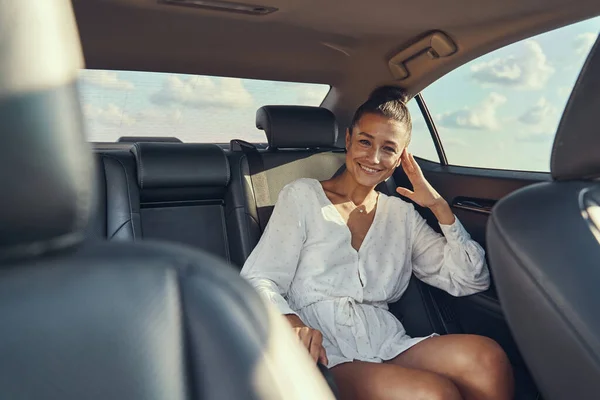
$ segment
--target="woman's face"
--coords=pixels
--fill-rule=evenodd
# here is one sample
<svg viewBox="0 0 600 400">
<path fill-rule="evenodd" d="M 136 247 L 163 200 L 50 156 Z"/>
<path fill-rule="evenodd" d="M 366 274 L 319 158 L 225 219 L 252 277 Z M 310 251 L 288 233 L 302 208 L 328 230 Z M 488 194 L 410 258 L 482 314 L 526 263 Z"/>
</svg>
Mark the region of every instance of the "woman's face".
<svg viewBox="0 0 600 400">
<path fill-rule="evenodd" d="M 373 187 L 388 178 L 400 164 L 402 153 L 405 149 L 408 136 L 406 125 L 395 120 L 376 114 L 367 113 L 360 118 L 352 132 L 348 130 L 346 134 L 346 146 L 347 150 L 346 165 L 348 171 L 360 185 Z"/>
</svg>

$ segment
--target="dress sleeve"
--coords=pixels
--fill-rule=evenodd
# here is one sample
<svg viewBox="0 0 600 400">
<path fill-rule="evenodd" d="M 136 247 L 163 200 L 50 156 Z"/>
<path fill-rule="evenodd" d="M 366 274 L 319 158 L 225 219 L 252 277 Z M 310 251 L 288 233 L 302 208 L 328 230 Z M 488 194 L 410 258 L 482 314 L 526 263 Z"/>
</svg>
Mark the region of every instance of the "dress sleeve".
<svg viewBox="0 0 600 400">
<path fill-rule="evenodd" d="M 486 264 L 484 250 L 478 243 L 473 240 L 457 218 L 452 225 L 440 225 L 443 235 L 436 232 L 429 226 L 423 217 L 411 206 L 410 213 L 412 221 L 412 261 L 414 274 L 424 282 L 441 289 L 454 296 L 464 296 L 483 291 L 489 288 L 490 282 L 489 270 Z"/>
<path fill-rule="evenodd" d="M 286 299 L 291 283 L 295 275 L 302 247 L 305 241 L 306 235 L 304 216 L 297 200 L 296 189 L 288 184 L 280 193 L 271 217 L 259 242 L 245 263 L 241 271 L 241 276 L 247 280 L 258 292 L 262 298 L 271 303 L 283 314 L 296 314 L 287 303 Z"/>
</svg>

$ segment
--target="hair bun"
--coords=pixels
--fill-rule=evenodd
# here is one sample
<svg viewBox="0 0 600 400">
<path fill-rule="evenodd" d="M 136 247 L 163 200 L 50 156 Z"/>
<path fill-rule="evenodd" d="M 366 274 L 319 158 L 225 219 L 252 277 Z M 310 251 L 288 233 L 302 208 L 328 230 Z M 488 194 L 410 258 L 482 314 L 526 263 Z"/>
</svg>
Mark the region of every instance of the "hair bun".
<svg viewBox="0 0 600 400">
<path fill-rule="evenodd" d="M 375 101 L 379 103 L 385 103 L 391 101 L 399 101 L 405 104 L 409 101 L 409 97 L 406 91 L 402 88 L 395 86 L 389 85 L 385 85 L 377 88 L 372 91 L 369 97 L 369 101 Z"/>
</svg>

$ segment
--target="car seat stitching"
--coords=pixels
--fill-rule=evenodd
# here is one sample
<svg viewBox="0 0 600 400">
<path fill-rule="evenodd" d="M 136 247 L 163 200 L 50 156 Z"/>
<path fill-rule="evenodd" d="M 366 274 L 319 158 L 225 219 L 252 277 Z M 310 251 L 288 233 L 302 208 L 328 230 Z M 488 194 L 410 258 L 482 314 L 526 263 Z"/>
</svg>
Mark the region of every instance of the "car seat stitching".
<svg viewBox="0 0 600 400">
<path fill-rule="evenodd" d="M 141 161 L 142 156 L 142 152 L 141 147 L 139 143 L 135 143 L 134 146 L 139 153 L 139 157 L 136 157 L 136 163 L 139 170 L 140 188 L 143 189 L 144 174 L 143 171 L 143 165 Z"/>
<path fill-rule="evenodd" d="M 129 219 L 122 223 L 108 239 L 108 240 L 112 240 L 120 231 L 124 226 L 132 221 L 131 217 L 130 219 Z M 133 232 L 133 229 L 132 230 Z M 134 235 L 135 237 L 135 234 Z"/>
<path fill-rule="evenodd" d="M 219 148 L 221 151 L 221 153 L 225 160 L 225 164 L 227 180 L 227 185 L 229 185 L 231 177 L 231 173 L 230 168 L 229 161 L 227 157 L 220 147 Z M 217 145 L 214 146 L 218 147 Z"/>
<path fill-rule="evenodd" d="M 258 213 L 258 205 L 256 201 L 256 197 L 252 183 L 253 182 L 250 182 L 251 196 L 254 201 L 256 213 Z M 262 234 L 262 228 L 258 222 L 258 221 L 250 211 L 249 209 L 245 212 L 251 216 L 253 221 L 255 221 L 258 225 L 261 232 Z M 244 176 L 243 169 L 243 164 L 244 163 L 240 162 L 238 168 L 239 166 L 239 176 L 243 177 Z M 245 160 L 246 160 L 247 163 L 247 156 L 245 153 L 240 159 L 240 161 Z M 246 185 L 242 181 L 242 186 L 245 191 L 246 189 Z M 249 231 L 247 231 L 248 235 L 250 235 Z M 251 173 L 249 170 L 249 174 L 251 175 Z M 249 229 L 247 225 L 247 230 Z"/>
<path fill-rule="evenodd" d="M 132 208 L 131 199 L 131 193 L 129 179 L 127 171 L 122 161 L 115 157 L 108 155 L 105 154 L 104 157 L 113 159 L 114 160 L 118 162 L 121 166 L 125 175 L 126 179 L 127 195 L 130 217 L 129 221 L 131 221 L 134 213 Z M 136 237 L 136 233 L 134 227 L 132 226 L 133 238 L 135 241 Z"/>
</svg>

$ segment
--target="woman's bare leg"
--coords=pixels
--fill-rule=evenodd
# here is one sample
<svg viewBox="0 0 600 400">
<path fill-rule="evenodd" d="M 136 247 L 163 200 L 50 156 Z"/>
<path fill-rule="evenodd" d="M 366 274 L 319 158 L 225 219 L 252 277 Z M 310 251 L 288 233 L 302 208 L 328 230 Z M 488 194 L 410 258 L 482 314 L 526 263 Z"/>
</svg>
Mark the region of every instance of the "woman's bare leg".
<svg viewBox="0 0 600 400">
<path fill-rule="evenodd" d="M 459 390 L 449 379 L 434 373 L 407 368 L 392 364 L 380 364 L 367 362 L 355 361 L 334 366 L 331 370 L 339 389 L 342 400 L 462 400 Z"/>
<path fill-rule="evenodd" d="M 511 365 L 504 351 L 496 342 L 486 337 L 474 335 L 447 335 L 428 338 L 386 363 L 414 369 L 429 371 L 447 377 L 457 386 L 465 400 L 505 400 L 512 399 L 514 391 L 514 381 Z"/>
</svg>

